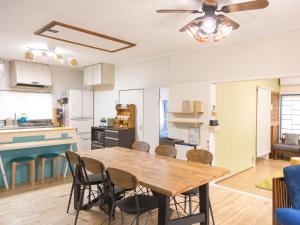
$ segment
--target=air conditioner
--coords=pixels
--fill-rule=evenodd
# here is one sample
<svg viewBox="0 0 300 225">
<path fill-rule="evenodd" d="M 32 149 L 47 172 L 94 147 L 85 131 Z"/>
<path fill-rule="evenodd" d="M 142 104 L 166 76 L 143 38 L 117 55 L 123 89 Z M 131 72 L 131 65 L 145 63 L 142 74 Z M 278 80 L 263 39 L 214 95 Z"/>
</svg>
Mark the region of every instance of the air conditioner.
<svg viewBox="0 0 300 225">
<path fill-rule="evenodd" d="M 18 86 L 32 87 L 47 88 L 51 86 L 52 85 L 51 72 L 49 66 L 44 64 L 37 63 L 33 63 L 22 61 L 12 61 L 11 64 L 11 84 L 13 87 Z"/>
</svg>

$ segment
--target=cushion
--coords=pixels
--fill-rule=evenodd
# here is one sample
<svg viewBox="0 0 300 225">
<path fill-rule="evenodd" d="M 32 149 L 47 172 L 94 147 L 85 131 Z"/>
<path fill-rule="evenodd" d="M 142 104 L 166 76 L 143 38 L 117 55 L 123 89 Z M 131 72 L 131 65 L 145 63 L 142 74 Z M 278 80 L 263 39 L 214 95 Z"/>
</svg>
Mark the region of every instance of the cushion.
<svg viewBox="0 0 300 225">
<path fill-rule="evenodd" d="M 44 153 L 46 154 L 41 154 L 37 157 L 40 158 L 44 158 L 48 159 L 57 157 L 60 155 L 56 153 Z"/>
<path fill-rule="evenodd" d="M 292 145 L 298 145 L 299 138 L 299 134 L 291 134 L 287 133 L 286 135 L 285 133 L 285 144 Z"/>
<path fill-rule="evenodd" d="M 154 196 L 142 195 L 138 195 L 138 200 L 140 211 L 140 213 L 146 212 L 152 210 L 156 208 L 158 208 L 158 198 L 152 197 Z M 135 196 L 132 196 L 121 200 L 117 202 L 117 207 L 119 207 L 122 211 L 127 213 L 130 214 L 137 214 L 137 209 L 135 201 Z"/>
<path fill-rule="evenodd" d="M 34 160 L 34 157 L 26 156 L 20 156 L 22 157 L 18 157 L 11 159 L 11 162 L 22 163 L 30 162 L 30 161 Z"/>
<path fill-rule="evenodd" d="M 292 208 L 296 209 L 300 209 L 300 165 L 295 165 L 297 166 L 291 166 L 284 168 L 283 173 L 284 171 L 284 179 L 286 184 L 289 197 L 291 201 L 292 207 Z"/>
<path fill-rule="evenodd" d="M 272 149 L 275 150 L 284 150 L 289 151 L 300 152 L 300 147 L 299 145 L 295 145 L 281 144 L 274 144 L 273 146 L 272 144 Z"/>
<path fill-rule="evenodd" d="M 300 210 L 296 209 L 286 208 L 278 208 L 280 209 L 276 209 L 276 220 L 278 224 L 283 225 L 299 225 L 300 223 Z"/>
</svg>

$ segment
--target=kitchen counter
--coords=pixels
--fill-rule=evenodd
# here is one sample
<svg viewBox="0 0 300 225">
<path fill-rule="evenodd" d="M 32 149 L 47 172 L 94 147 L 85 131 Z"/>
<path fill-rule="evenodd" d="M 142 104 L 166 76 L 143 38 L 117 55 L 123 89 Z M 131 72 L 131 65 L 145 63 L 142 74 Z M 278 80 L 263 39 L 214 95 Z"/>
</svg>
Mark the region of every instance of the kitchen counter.
<svg viewBox="0 0 300 225">
<path fill-rule="evenodd" d="M 3 177 L 3 183 L 0 179 L 0 187 L 5 186 L 8 190 L 8 182 L 10 174 L 10 162 L 12 158 L 23 156 L 30 156 L 36 158 L 38 155 L 46 153 L 54 153 L 61 154 L 68 150 L 77 150 L 77 143 L 81 140 L 77 138 L 76 129 L 68 127 L 48 127 L 46 128 L 40 128 L 18 129 L 0 130 L 0 167 Z M 20 176 L 17 176 L 17 183 L 26 182 L 27 172 L 26 167 L 20 168 L 19 173 Z M 48 166 L 46 166 L 46 177 L 51 175 L 51 168 Z"/>
<path fill-rule="evenodd" d="M 30 128 L 24 127 L 14 127 L 10 128 L 0 128 L 0 134 L 7 133 L 16 133 L 31 132 L 35 132 L 56 131 L 63 131 L 72 130 L 76 130 L 75 128 L 65 127 L 48 127 L 38 128 L 28 127 Z"/>
</svg>

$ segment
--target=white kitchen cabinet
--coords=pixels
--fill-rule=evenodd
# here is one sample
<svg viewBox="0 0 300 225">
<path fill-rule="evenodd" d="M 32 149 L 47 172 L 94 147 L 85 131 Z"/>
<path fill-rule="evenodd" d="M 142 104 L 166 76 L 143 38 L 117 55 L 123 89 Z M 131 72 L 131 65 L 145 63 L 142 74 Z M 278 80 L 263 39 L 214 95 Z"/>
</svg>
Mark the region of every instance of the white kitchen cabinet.
<svg viewBox="0 0 300 225">
<path fill-rule="evenodd" d="M 71 119 L 82 118 L 82 105 L 83 97 L 82 90 L 70 90 L 69 93 L 69 109 L 68 107 L 70 117 L 68 118 Z"/>
<path fill-rule="evenodd" d="M 82 115 L 83 113 L 82 117 L 85 118 L 93 118 L 93 92 L 91 91 L 87 91 L 83 90 L 82 95 Z"/>
<path fill-rule="evenodd" d="M 93 76 L 93 85 L 101 85 L 102 83 L 102 64 L 96 64 L 98 65 L 94 65 L 92 66 Z"/>
<path fill-rule="evenodd" d="M 93 85 L 93 70 L 92 66 L 88 66 L 90 67 L 85 67 L 84 70 L 84 85 L 90 86 Z"/>
<path fill-rule="evenodd" d="M 115 66 L 111 64 L 97 64 L 85 68 L 84 71 L 84 85 L 90 86 L 105 85 L 112 85 L 114 84 L 115 72 Z"/>
</svg>

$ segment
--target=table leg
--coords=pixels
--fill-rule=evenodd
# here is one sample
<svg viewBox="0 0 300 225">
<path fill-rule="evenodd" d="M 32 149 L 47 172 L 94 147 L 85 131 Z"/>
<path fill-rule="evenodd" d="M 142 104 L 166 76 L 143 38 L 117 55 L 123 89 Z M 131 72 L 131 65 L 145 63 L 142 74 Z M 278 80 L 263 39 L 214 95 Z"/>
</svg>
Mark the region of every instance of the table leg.
<svg viewBox="0 0 300 225">
<path fill-rule="evenodd" d="M 199 211 L 204 214 L 205 220 L 199 224 L 202 225 L 209 225 L 209 184 L 206 184 L 199 187 L 199 198 L 200 204 Z"/>
<path fill-rule="evenodd" d="M 158 225 L 167 225 L 169 220 L 170 202 L 170 197 L 159 193 L 156 193 L 156 197 L 157 196 L 159 200 L 158 217 Z"/>
<path fill-rule="evenodd" d="M 2 175 L 3 180 L 6 190 L 9 190 L 9 187 L 6 174 L 3 163 L 1 156 L 0 154 L 0 167 Z"/>
</svg>

